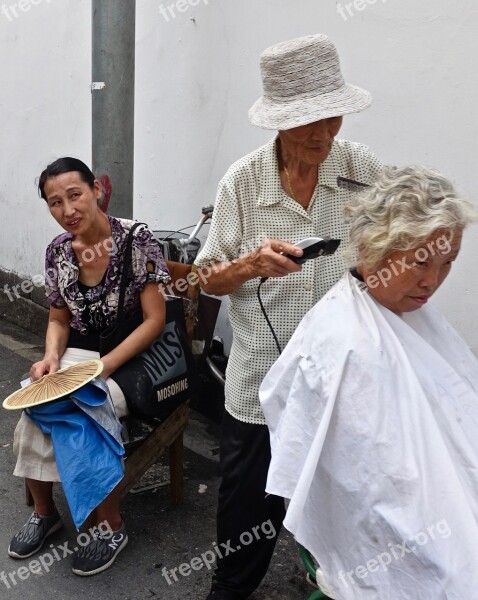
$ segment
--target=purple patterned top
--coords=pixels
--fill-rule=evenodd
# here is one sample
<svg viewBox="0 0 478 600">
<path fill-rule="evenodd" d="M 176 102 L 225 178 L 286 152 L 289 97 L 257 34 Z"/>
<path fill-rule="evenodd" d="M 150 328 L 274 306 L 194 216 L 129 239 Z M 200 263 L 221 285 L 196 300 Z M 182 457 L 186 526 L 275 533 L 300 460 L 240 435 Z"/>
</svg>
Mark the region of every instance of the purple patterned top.
<svg viewBox="0 0 478 600">
<path fill-rule="evenodd" d="M 78 284 L 79 270 L 78 262 L 72 247 L 72 233 L 62 233 L 52 241 L 46 250 L 45 271 L 45 290 L 49 305 L 56 308 L 68 307 L 72 315 L 69 327 L 87 335 L 97 322 L 99 330 L 114 323 L 116 319 L 123 259 L 128 233 L 134 221 L 108 216 L 112 230 L 110 258 L 108 267 L 101 283 L 88 289 L 88 302 L 85 302 L 85 297 Z M 166 283 L 170 281 L 169 273 L 161 251 L 160 245 L 146 226 L 140 226 L 134 231 L 132 247 L 132 265 L 133 277 L 126 287 L 124 317 L 132 315 L 140 306 L 140 294 L 147 282 Z M 150 262 L 153 266 L 153 272 L 148 272 L 146 266 Z"/>
</svg>

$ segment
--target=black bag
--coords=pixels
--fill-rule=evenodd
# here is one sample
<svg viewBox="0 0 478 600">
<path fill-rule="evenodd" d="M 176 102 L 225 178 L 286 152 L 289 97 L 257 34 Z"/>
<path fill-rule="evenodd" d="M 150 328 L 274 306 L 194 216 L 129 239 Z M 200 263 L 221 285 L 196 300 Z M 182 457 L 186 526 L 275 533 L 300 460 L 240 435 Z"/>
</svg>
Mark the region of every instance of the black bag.
<svg viewBox="0 0 478 600">
<path fill-rule="evenodd" d="M 99 352 L 101 357 L 107 354 L 116 347 L 130 335 L 143 321 L 143 316 L 141 310 L 136 313 L 132 316 L 127 318 L 123 318 L 124 306 L 124 301 L 128 278 L 131 270 L 132 248 L 133 235 L 135 230 L 143 223 L 137 222 L 130 229 L 124 254 L 123 270 L 121 275 L 120 288 L 118 303 L 117 321 L 101 332 L 99 338 Z"/>
<path fill-rule="evenodd" d="M 128 318 L 118 321 L 101 332 L 99 338 L 99 348 L 100 356 L 107 354 L 120 344 L 123 341 L 143 322 L 143 316 L 141 311 Z M 123 312 L 123 304 L 121 304 L 118 313 Z"/>
<path fill-rule="evenodd" d="M 173 298 L 166 301 L 166 323 L 163 331 L 150 347 L 131 359 L 114 372 L 111 377 L 119 386 L 125 396 L 130 413 L 144 420 L 163 420 L 193 393 L 196 383 L 195 363 L 186 331 L 182 298 Z M 130 230 L 126 250 L 120 286 L 118 321 L 100 334 L 100 356 L 105 355 L 130 335 L 142 322 L 142 313 L 123 319 L 124 298 L 131 261 L 131 249 L 133 232 L 140 223 L 136 223 Z"/>
</svg>

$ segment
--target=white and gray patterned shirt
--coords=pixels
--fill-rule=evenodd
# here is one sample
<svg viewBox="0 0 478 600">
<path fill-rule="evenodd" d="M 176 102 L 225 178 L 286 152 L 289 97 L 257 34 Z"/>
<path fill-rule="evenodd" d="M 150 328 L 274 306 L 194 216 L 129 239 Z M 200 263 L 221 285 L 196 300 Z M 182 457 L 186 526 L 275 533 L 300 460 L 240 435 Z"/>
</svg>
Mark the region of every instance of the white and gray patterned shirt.
<svg viewBox="0 0 478 600">
<path fill-rule="evenodd" d="M 198 266 L 233 260 L 255 249 L 266 239 L 278 239 L 295 243 L 305 238 L 316 236 L 323 237 L 328 236 L 342 240 L 341 246 L 335 255 L 307 261 L 300 272 L 277 278 L 269 278 L 261 288 L 261 296 L 266 311 L 282 347 L 286 345 L 302 318 L 315 304 L 343 275 L 345 268 L 341 252 L 348 243 L 348 225 L 344 224 L 343 207 L 353 193 L 337 186 L 337 175 L 372 184 L 381 166 L 380 160 L 363 145 L 343 140 L 336 140 L 328 157 L 319 167 L 319 180 L 308 208 L 304 208 L 285 193 L 281 185 L 274 139 L 234 163 L 220 182 L 209 235 L 204 247 L 196 260 Z M 233 341 L 226 374 L 226 410 L 238 420 L 253 424 L 265 424 L 258 398 L 258 389 L 262 380 L 278 356 L 278 351 L 258 302 L 257 291 L 260 279 L 256 278 L 248 281 L 230 295 L 229 317 L 233 330 Z"/>
</svg>

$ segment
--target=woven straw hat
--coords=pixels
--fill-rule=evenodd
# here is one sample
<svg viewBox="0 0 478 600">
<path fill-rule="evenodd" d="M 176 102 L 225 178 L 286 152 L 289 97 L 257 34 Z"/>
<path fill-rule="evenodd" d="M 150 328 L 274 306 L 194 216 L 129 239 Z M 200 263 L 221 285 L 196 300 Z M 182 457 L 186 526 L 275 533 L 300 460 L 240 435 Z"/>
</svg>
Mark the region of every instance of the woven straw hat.
<svg viewBox="0 0 478 600">
<path fill-rule="evenodd" d="M 319 34 L 299 38 L 277 44 L 266 49 L 261 56 L 261 69 L 264 95 L 249 109 L 249 118 L 252 124 L 267 129 L 284 130 L 312 123 L 319 120 L 362 111 L 373 102 L 370 93 L 361 88 L 346 84 L 341 73 L 338 54 L 334 45 L 326 35 Z"/>
<path fill-rule="evenodd" d="M 103 363 L 99 360 L 90 360 L 68 367 L 47 375 L 8 396 L 3 402 L 3 408 L 10 410 L 23 409 L 32 407 L 56 400 L 70 394 L 89 382 L 99 375 L 103 369 Z"/>
</svg>

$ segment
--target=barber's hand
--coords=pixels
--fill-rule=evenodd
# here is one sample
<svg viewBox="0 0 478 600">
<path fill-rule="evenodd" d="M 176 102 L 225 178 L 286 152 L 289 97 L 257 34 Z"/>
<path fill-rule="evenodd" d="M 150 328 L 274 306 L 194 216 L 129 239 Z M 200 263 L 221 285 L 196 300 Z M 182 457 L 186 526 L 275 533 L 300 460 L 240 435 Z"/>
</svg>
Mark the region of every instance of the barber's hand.
<svg viewBox="0 0 478 600">
<path fill-rule="evenodd" d="M 303 250 L 288 242 L 277 240 L 265 240 L 260 247 L 247 256 L 249 266 L 255 277 L 282 277 L 294 272 L 300 271 L 302 267 L 289 259 L 284 255 L 289 254 L 297 256 L 303 255 Z"/>
<path fill-rule="evenodd" d="M 29 373 L 31 381 L 35 381 L 39 379 L 44 375 L 53 373 L 59 370 L 60 366 L 60 361 L 56 359 L 44 359 L 40 361 L 33 364 Z"/>
</svg>

